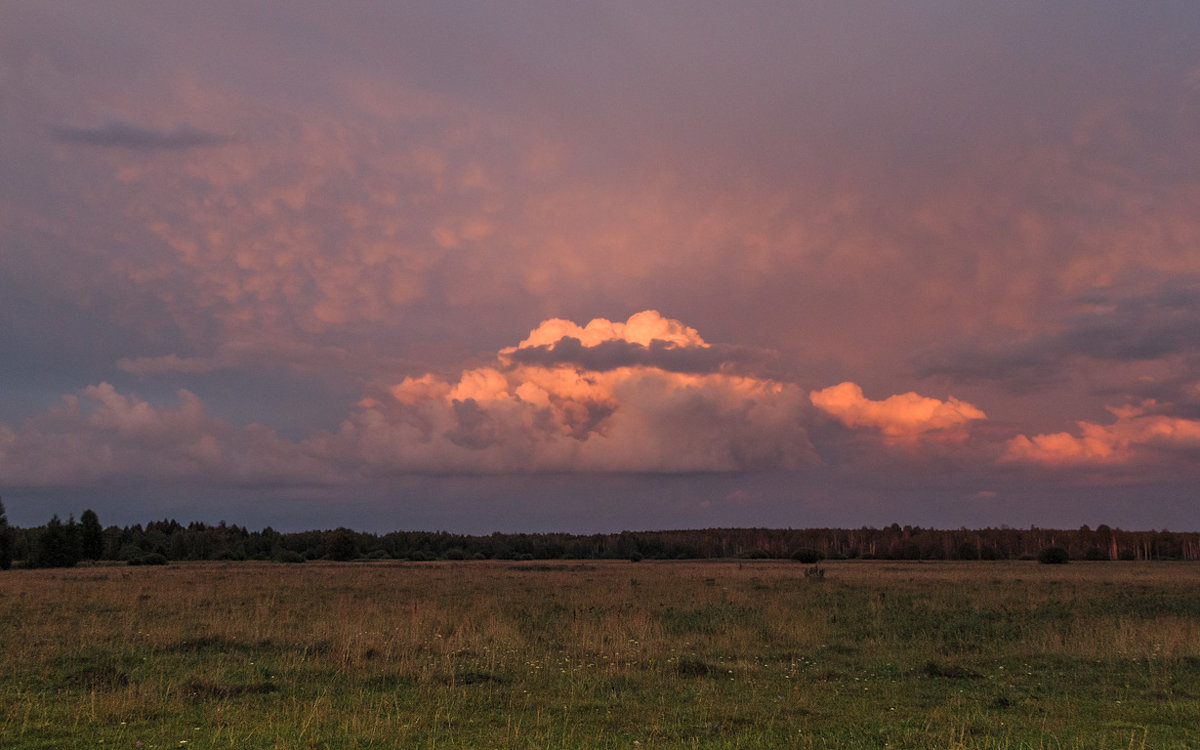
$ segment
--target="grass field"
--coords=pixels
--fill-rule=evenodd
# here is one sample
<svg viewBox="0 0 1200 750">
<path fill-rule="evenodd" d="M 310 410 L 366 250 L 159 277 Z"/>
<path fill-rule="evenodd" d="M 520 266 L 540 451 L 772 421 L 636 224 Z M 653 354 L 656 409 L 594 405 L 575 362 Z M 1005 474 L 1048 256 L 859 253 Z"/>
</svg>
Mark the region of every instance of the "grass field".
<svg viewBox="0 0 1200 750">
<path fill-rule="evenodd" d="M 154 568 L 99 567 L 0 573 L 0 748 L 766 748 L 1200 748 L 1200 565 L 1181 563 L 900 563 L 830 562 L 820 578 L 799 564 L 777 562 L 415 563 L 343 564 L 196 563 Z"/>
</svg>

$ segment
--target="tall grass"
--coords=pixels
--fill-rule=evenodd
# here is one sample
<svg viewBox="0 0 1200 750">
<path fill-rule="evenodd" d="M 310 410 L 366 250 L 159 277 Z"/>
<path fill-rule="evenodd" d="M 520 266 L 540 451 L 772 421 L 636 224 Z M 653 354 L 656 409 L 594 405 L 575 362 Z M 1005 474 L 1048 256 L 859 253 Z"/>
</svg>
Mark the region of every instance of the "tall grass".
<svg viewBox="0 0 1200 750">
<path fill-rule="evenodd" d="M 489 747 L 1108 748 L 1200 747 L 1200 568 L 1190 564 L 1076 563 L 1051 569 L 1031 563 L 830 563 L 823 578 L 805 575 L 803 565 L 772 562 L 526 564 L 460 562 L 425 564 L 186 564 L 157 568 L 86 568 L 64 571 L 12 571 L 0 576 L 0 747 L 179 747 L 296 748 Z"/>
</svg>

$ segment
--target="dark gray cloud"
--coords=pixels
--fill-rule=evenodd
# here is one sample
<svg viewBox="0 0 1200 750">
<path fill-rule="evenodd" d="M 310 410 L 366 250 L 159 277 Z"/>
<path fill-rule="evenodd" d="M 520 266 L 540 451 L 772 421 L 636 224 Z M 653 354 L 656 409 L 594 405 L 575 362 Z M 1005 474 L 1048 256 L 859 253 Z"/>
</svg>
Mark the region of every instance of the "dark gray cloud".
<svg viewBox="0 0 1200 750">
<path fill-rule="evenodd" d="M 106 148 L 120 148 L 138 151 L 177 150 L 214 147 L 229 144 L 232 139 L 227 136 L 194 128 L 186 124 L 169 131 L 157 130 L 117 121 L 96 127 L 59 126 L 50 129 L 51 136 L 56 140 L 67 143 Z"/>
<path fill-rule="evenodd" d="M 685 347 L 661 340 L 654 340 L 648 345 L 620 340 L 609 340 L 587 347 L 577 338 L 565 336 L 554 344 L 520 348 L 509 355 L 512 361 L 519 364 L 546 366 L 569 364 L 588 370 L 604 372 L 623 367 L 645 366 L 682 374 L 707 374 L 730 371 L 741 372 L 751 371 L 760 372 L 774 361 L 775 355 L 771 352 L 744 346 L 715 344 L 701 347 Z"/>
<path fill-rule="evenodd" d="M 1059 382 L 1077 357 L 1112 364 L 1148 362 L 1178 355 L 1200 353 L 1200 279 L 1178 279 L 1159 284 L 1151 292 L 1135 295 L 1121 295 L 1111 290 L 1098 290 L 1075 300 L 1078 305 L 1092 307 L 1093 311 L 1071 317 L 1063 331 L 1030 338 L 1006 345 L 991 346 L 975 341 L 964 342 L 953 347 L 920 355 L 915 362 L 920 376 L 949 375 L 957 380 L 999 382 L 1012 391 L 1027 391 Z"/>
<path fill-rule="evenodd" d="M 1118 300 L 1106 311 L 1078 317 L 1071 328 L 1059 338 L 1058 347 L 1096 359 L 1115 361 L 1151 360 L 1200 348 L 1200 281 L 1182 282 L 1165 283 L 1149 295 Z"/>
</svg>

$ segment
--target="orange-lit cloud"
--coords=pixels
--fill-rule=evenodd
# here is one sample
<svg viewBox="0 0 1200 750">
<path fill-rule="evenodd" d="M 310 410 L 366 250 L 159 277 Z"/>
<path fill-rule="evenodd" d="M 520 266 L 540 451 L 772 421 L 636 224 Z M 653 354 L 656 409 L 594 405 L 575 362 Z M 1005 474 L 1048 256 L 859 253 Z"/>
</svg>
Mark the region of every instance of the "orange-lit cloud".
<svg viewBox="0 0 1200 750">
<path fill-rule="evenodd" d="M 965 437 L 965 426 L 971 421 L 985 419 L 987 415 L 975 406 L 952 397 L 942 401 L 911 392 L 891 396 L 879 402 L 866 398 L 860 386 L 851 382 L 844 382 L 809 394 L 814 405 L 848 427 L 869 429 L 880 432 L 889 442 L 913 442 L 919 439 L 959 440 Z"/>
<path fill-rule="evenodd" d="M 1079 433 L 1075 435 L 1066 432 L 1031 436 L 1019 435 L 1008 442 L 1004 458 L 1009 461 L 1030 462 L 1051 466 L 1094 465 L 1122 465 L 1136 462 L 1157 451 L 1200 450 L 1200 420 L 1182 418 L 1159 414 L 1146 414 L 1157 405 L 1149 400 L 1140 406 L 1108 409 L 1116 416 L 1116 422 L 1106 425 L 1083 421 L 1078 422 Z"/>
<path fill-rule="evenodd" d="M 375 470 L 692 472 L 801 467 L 813 461 L 813 451 L 803 425 L 807 398 L 796 386 L 767 379 L 712 371 L 694 373 L 674 371 L 648 363 L 589 370 L 572 361 L 526 364 L 515 360 L 517 352 L 569 338 L 586 351 L 619 342 L 630 345 L 702 351 L 708 346 L 695 330 L 653 311 L 644 311 L 620 323 L 599 318 L 582 327 L 557 318 L 544 322 L 517 346 L 501 350 L 494 365 L 469 369 L 448 380 L 429 374 L 407 378 L 390 388 L 391 401 L 369 400 L 336 431 L 312 438 L 312 449 L 346 459 L 355 455 Z"/>
</svg>

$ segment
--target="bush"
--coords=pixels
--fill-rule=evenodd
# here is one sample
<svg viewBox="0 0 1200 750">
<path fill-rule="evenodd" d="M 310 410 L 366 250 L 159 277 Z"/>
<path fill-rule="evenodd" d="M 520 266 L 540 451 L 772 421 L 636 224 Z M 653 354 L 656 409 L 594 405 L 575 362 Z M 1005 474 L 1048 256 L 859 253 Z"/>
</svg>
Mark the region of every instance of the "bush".
<svg viewBox="0 0 1200 750">
<path fill-rule="evenodd" d="M 1038 554 L 1037 559 L 1040 564 L 1064 564 L 1069 562 L 1070 557 L 1068 552 L 1065 548 L 1057 546 L 1053 546 L 1042 549 Z"/>
<path fill-rule="evenodd" d="M 791 556 L 794 561 L 809 565 L 813 565 L 823 560 L 824 556 L 820 551 L 809 548 L 799 548 L 793 552 Z"/>
<path fill-rule="evenodd" d="M 121 546 L 117 556 L 120 561 L 131 562 L 142 557 L 144 552 L 139 546 L 129 543 L 127 543 Z"/>
<path fill-rule="evenodd" d="M 1097 546 L 1093 546 L 1086 551 L 1084 558 L 1089 561 L 1109 561 L 1109 554 L 1104 550 Z"/>
<path fill-rule="evenodd" d="M 291 550 L 281 550 L 275 557 L 276 561 L 283 563 L 304 563 L 307 559 L 301 554 Z"/>
<path fill-rule="evenodd" d="M 165 565 L 169 562 L 166 557 L 159 553 L 153 552 L 128 560 L 127 565 Z"/>
</svg>

